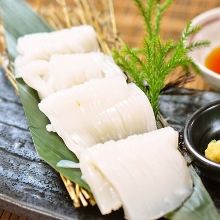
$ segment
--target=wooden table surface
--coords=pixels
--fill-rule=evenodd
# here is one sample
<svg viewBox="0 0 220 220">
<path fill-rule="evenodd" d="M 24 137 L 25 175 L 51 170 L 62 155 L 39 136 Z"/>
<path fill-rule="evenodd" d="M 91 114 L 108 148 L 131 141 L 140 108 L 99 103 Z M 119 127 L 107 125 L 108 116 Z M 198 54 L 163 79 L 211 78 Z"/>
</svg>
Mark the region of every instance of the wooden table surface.
<svg viewBox="0 0 220 220">
<path fill-rule="evenodd" d="M 169 9 L 164 18 L 162 25 L 162 36 L 167 39 L 170 38 L 178 38 L 186 23 L 188 21 L 200 13 L 214 7 L 220 7 L 220 0 L 213 0 L 209 1 L 205 0 L 174 0 L 173 5 Z M 140 45 L 142 43 L 143 31 L 143 24 L 140 16 L 136 8 L 131 0 L 126 0 L 122 1 L 116 0 L 114 1 L 115 7 L 115 11 L 118 29 L 120 33 L 123 40 L 131 45 L 136 46 Z M 27 217 L 22 216 L 18 216 L 15 214 L 5 210 L 0 210 L 0 220 L 27 220 Z M 207 89 L 208 87 L 207 85 L 200 76 L 196 76 L 194 82 L 189 83 L 186 87 L 200 89 Z M 53 0 L 41 0 L 44 1 L 55 1 Z"/>
</svg>

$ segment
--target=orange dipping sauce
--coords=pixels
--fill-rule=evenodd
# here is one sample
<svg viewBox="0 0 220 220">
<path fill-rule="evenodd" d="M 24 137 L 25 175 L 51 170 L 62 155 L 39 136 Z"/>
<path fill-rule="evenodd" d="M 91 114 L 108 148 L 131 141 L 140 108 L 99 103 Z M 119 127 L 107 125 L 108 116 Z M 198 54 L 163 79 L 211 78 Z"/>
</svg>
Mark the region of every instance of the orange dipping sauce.
<svg viewBox="0 0 220 220">
<path fill-rule="evenodd" d="M 205 66 L 211 70 L 219 74 L 220 74 L 220 47 L 218 47 L 214 49 L 210 52 L 205 61 Z"/>
</svg>

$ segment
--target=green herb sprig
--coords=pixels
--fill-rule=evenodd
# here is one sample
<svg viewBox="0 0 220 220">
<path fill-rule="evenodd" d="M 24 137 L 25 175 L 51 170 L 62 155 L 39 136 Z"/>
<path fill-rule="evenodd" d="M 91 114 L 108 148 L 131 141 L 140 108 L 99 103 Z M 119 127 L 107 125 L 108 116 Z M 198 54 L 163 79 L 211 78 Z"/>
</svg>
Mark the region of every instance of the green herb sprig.
<svg viewBox="0 0 220 220">
<path fill-rule="evenodd" d="M 165 41 L 161 39 L 160 30 L 161 20 L 165 12 L 172 3 L 172 0 L 159 1 L 157 0 L 134 0 L 144 19 L 145 29 L 144 44 L 142 48 L 132 48 L 125 44 L 120 50 L 115 50 L 113 53 L 113 57 L 120 67 L 126 72 L 130 79 L 136 83 L 147 95 L 152 105 L 155 114 L 157 117 L 159 110 L 159 99 L 160 91 L 164 88 L 166 77 L 174 70 L 180 66 L 185 72 L 191 66 L 198 71 L 198 70 L 192 59 L 188 56 L 188 52 L 201 47 L 207 46 L 210 42 L 206 41 L 199 41 L 191 43 L 187 45 L 187 42 L 190 36 L 196 33 L 200 30 L 199 26 L 193 27 L 191 22 L 188 23 L 179 40 L 177 41 L 171 40 Z"/>
</svg>

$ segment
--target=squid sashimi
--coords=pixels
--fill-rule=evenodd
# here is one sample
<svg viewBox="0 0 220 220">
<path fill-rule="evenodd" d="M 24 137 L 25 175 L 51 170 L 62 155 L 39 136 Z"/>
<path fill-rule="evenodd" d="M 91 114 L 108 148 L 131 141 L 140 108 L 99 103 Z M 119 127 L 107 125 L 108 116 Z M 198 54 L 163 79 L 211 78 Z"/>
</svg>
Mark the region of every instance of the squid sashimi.
<svg viewBox="0 0 220 220">
<path fill-rule="evenodd" d="M 101 78 L 119 76 L 125 76 L 118 66 L 114 62 L 111 56 L 106 55 L 100 52 L 91 52 L 89 53 L 83 53 L 63 55 L 53 55 L 49 61 L 45 61 L 41 60 L 33 61 L 21 68 L 18 73 L 24 80 L 28 85 L 38 91 L 40 97 L 43 98 L 59 90 L 72 87 L 74 85 L 82 84 L 83 83 L 94 78 Z"/>
<path fill-rule="evenodd" d="M 96 36 L 96 33 L 92 26 L 86 25 L 80 25 L 82 26 L 73 27 L 69 29 L 64 29 L 48 33 L 37 33 L 26 35 L 18 39 L 17 46 L 17 50 L 20 55 L 16 58 L 15 65 L 17 69 L 28 63 L 33 60 L 47 60 L 54 54 L 62 54 L 77 53 L 81 53 L 93 51 L 97 51 L 99 48 Z"/>
<path fill-rule="evenodd" d="M 146 220 L 157 219 L 178 208 L 191 194 L 193 185 L 191 177 L 185 161 L 178 149 L 178 133 L 171 128 L 167 127 L 158 130 L 143 134 L 131 136 L 126 139 L 115 141 L 110 141 L 103 144 L 99 144 L 85 150 L 80 157 L 80 166 L 82 173 L 82 178 L 89 184 L 100 210 L 102 214 L 106 214 L 123 206 L 126 218 L 129 220 Z"/>
<path fill-rule="evenodd" d="M 39 105 L 40 110 L 48 117 L 51 123 L 50 130 L 56 131 L 61 138 L 62 138 L 69 149 L 79 156 L 82 150 L 95 144 L 99 143 L 103 143 L 109 140 L 116 140 L 121 139 L 133 134 L 146 132 L 156 129 L 156 124 L 154 114 L 151 106 L 145 94 L 136 86 L 132 83 L 128 85 L 123 77 L 112 77 L 114 78 L 95 79 L 69 89 L 59 91 L 43 99 Z"/>
</svg>

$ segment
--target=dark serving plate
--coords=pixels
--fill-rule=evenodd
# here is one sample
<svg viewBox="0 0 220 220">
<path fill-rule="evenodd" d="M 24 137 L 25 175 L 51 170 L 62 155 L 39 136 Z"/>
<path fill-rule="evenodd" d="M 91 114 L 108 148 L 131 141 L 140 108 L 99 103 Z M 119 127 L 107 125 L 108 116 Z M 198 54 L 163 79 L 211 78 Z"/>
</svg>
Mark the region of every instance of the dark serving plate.
<svg viewBox="0 0 220 220">
<path fill-rule="evenodd" d="M 205 150 L 211 140 L 220 140 L 220 100 L 213 102 L 197 110 L 186 124 L 184 131 L 184 141 L 187 149 L 190 153 L 193 158 L 195 163 L 201 172 L 201 174 L 220 183 L 220 164 L 214 162 L 210 160 L 205 157 Z"/>
<path fill-rule="evenodd" d="M 0 208 L 4 209 L 28 216 L 32 219 L 59 219 L 66 220 L 70 219 L 75 220 L 123 220 L 123 213 L 121 210 L 110 215 L 102 217 L 97 207 L 90 207 L 77 209 L 73 208 L 72 203 L 59 176 L 47 164 L 40 160 L 34 148 L 32 140 L 30 135 L 22 107 L 18 98 L 14 92 L 8 81 L 4 76 L 3 72 L 0 72 L 0 163 Z M 220 94 L 209 92 L 203 92 L 181 89 L 175 89 L 168 91 L 162 95 L 160 100 L 161 106 L 161 111 L 163 115 L 172 126 L 181 131 L 187 119 L 195 110 L 211 101 L 220 99 Z M 220 209 L 220 192 L 215 185 L 204 179 L 203 180 L 206 186 L 214 200 L 216 205 Z"/>
</svg>

